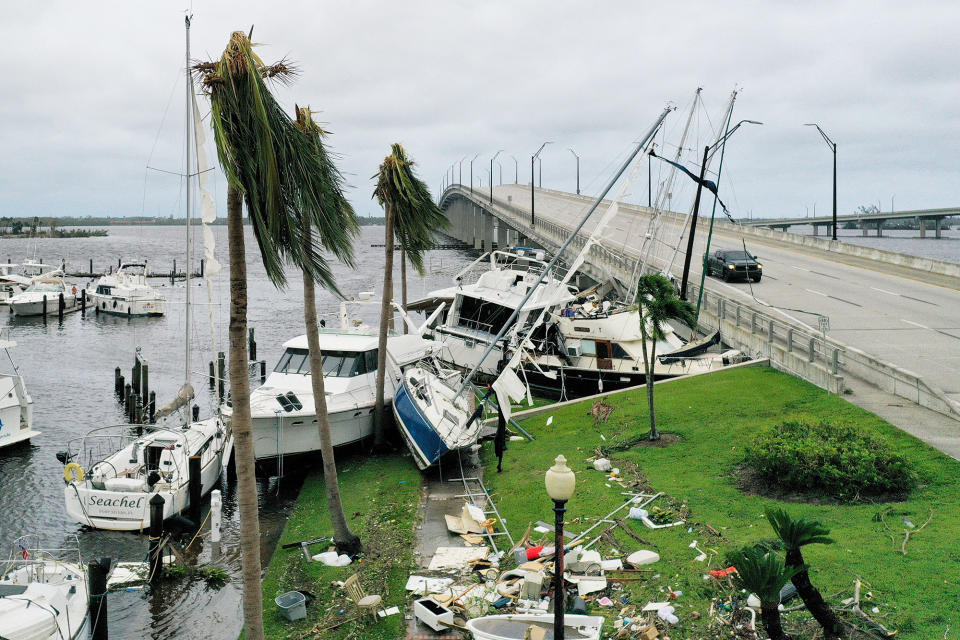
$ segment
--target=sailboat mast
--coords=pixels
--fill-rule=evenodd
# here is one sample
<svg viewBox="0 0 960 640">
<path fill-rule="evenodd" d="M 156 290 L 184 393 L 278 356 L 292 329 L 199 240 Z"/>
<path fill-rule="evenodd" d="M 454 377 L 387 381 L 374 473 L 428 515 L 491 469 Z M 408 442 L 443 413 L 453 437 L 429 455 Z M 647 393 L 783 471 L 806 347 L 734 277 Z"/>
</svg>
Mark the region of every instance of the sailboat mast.
<svg viewBox="0 0 960 640">
<path fill-rule="evenodd" d="M 192 267 L 191 234 L 191 141 L 192 83 L 190 68 L 190 37 L 191 15 L 186 15 L 185 20 L 185 37 L 186 41 L 185 66 L 185 131 L 186 187 L 185 191 L 186 211 L 186 256 L 185 291 L 185 384 L 189 386 L 191 378 L 191 347 L 190 343 L 191 315 L 191 290 L 190 283 Z"/>
</svg>

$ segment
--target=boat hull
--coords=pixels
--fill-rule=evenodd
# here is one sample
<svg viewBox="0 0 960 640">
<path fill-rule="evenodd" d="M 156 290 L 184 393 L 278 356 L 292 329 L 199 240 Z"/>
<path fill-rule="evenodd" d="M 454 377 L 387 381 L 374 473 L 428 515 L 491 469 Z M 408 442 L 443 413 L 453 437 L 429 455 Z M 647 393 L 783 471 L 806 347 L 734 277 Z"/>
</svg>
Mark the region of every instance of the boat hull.
<svg viewBox="0 0 960 640">
<path fill-rule="evenodd" d="M 9 303 L 9 307 L 14 314 L 18 316 L 39 316 L 43 315 L 43 299 L 20 302 L 14 301 Z M 64 295 L 64 311 L 68 312 L 76 310 L 79 306 L 77 295 L 71 294 Z M 47 299 L 46 312 L 48 316 L 58 314 L 58 297 L 54 296 Z"/>
<path fill-rule="evenodd" d="M 394 396 L 393 409 L 398 428 L 408 446 L 419 469 L 423 470 L 431 466 L 449 450 L 444 442 L 417 407 L 411 396 L 405 379 Z"/>
<path fill-rule="evenodd" d="M 161 299 L 129 299 L 113 296 L 105 296 L 93 293 L 91 298 L 95 306 L 96 312 L 111 315 L 133 317 L 152 317 L 165 315 L 165 301 Z"/>
<path fill-rule="evenodd" d="M 313 453 L 321 450 L 318 425 L 315 415 L 310 414 L 294 415 L 280 413 L 272 416 L 257 416 L 252 419 L 255 458 L 258 463 L 276 461 L 278 457 Z M 334 447 L 345 446 L 359 441 L 372 435 L 374 426 L 374 404 L 328 414 L 332 443 Z"/>
</svg>

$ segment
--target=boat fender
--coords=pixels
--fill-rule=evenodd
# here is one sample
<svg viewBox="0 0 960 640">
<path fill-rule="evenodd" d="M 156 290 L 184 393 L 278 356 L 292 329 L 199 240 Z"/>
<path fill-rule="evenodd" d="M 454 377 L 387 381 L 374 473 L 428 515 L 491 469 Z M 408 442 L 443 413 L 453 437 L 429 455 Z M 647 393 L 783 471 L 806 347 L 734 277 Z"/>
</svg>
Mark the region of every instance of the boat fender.
<svg viewBox="0 0 960 640">
<path fill-rule="evenodd" d="M 74 482 L 79 482 L 83 481 L 85 476 L 83 468 L 77 462 L 71 462 L 64 466 L 64 475 L 65 481 L 69 483 Z"/>
</svg>

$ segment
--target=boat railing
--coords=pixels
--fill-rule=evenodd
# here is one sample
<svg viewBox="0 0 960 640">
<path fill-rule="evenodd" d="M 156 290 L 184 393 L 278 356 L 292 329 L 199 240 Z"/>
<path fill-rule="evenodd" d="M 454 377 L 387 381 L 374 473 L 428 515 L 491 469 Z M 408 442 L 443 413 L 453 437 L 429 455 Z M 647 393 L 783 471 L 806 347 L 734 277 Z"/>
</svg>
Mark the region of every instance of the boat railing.
<svg viewBox="0 0 960 640">
<path fill-rule="evenodd" d="M 97 472 L 106 479 L 118 477 L 124 473 L 129 474 L 129 470 L 119 470 L 109 459 L 129 445 L 149 433 L 164 432 L 186 447 L 187 442 L 186 435 L 181 431 L 150 425 L 121 424 L 96 428 L 84 436 L 68 441 L 67 450 L 68 461 L 75 461 L 85 470 L 87 475 L 92 476 Z M 139 464 L 137 473 L 131 477 L 139 477 L 145 474 L 145 467 Z M 182 472 L 175 460 L 176 474 Z"/>
<path fill-rule="evenodd" d="M 26 575 L 21 577 L 34 582 L 43 581 L 46 562 L 69 562 L 82 569 L 83 564 L 80 549 L 79 539 L 76 534 L 67 534 L 68 543 L 72 538 L 73 545 L 69 546 L 57 547 L 43 547 L 40 543 L 40 538 L 38 534 L 28 534 L 16 538 L 13 542 L 9 556 L 3 565 L 0 575 L 0 581 L 13 572 L 28 568 Z"/>
</svg>

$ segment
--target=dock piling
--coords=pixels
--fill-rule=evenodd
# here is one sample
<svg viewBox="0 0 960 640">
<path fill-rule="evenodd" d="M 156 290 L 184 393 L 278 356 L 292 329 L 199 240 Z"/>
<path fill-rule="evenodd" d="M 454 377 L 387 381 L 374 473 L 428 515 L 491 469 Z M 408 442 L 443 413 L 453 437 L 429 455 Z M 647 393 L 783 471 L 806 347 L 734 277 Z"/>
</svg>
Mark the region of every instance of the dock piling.
<svg viewBox="0 0 960 640">
<path fill-rule="evenodd" d="M 149 397 L 149 365 L 144 361 L 141 366 L 140 397 L 145 399 Z"/>
<path fill-rule="evenodd" d="M 249 327 L 249 334 L 248 340 L 249 360 L 252 361 L 256 361 L 257 359 L 256 345 L 255 334 L 255 330 L 253 327 Z"/>
<path fill-rule="evenodd" d="M 65 298 L 62 292 L 58 294 L 58 321 L 62 323 L 65 307 Z"/>
<path fill-rule="evenodd" d="M 42 299 L 42 316 L 45 324 L 47 320 L 47 310 L 48 306 L 47 301 L 47 297 L 45 294 Z"/>
<path fill-rule="evenodd" d="M 156 395 L 154 391 L 150 391 L 149 398 L 149 421 L 151 424 L 155 423 L 156 401 Z"/>
<path fill-rule="evenodd" d="M 266 361 L 262 359 L 259 363 L 260 371 L 260 381 L 262 385 L 265 382 L 266 376 Z"/>
<path fill-rule="evenodd" d="M 222 499 L 220 489 L 214 489 L 211 493 L 211 512 L 210 516 L 211 520 L 211 542 L 215 543 L 219 545 L 221 537 L 222 517 Z"/>
<path fill-rule="evenodd" d="M 211 390 L 215 388 L 216 375 L 214 362 L 211 360 L 209 363 L 209 372 L 208 383 Z"/>
<path fill-rule="evenodd" d="M 91 628 L 91 640 L 108 640 L 108 616 L 107 593 L 107 581 L 113 559 L 105 557 L 88 564 L 89 601 L 88 610 Z"/>
<path fill-rule="evenodd" d="M 225 384 L 226 370 L 225 355 L 222 351 L 217 354 L 218 370 L 218 396 L 220 401 L 223 402 L 225 395 Z"/>
<path fill-rule="evenodd" d="M 123 404 L 125 411 L 128 411 L 131 402 L 132 390 L 132 386 L 130 383 L 126 383 L 124 386 Z"/>
<path fill-rule="evenodd" d="M 192 407 L 192 418 L 193 422 L 197 422 L 199 420 L 199 416 L 200 408 L 198 405 L 194 404 Z"/>
<path fill-rule="evenodd" d="M 86 290 L 85 288 L 81 290 L 81 316 L 85 318 L 85 312 L 87 304 L 86 297 Z"/>
<path fill-rule="evenodd" d="M 149 563 L 150 567 L 149 582 L 155 585 L 159 580 L 162 573 L 162 549 L 160 544 L 163 531 L 163 509 L 165 502 L 164 498 L 158 493 L 150 500 L 149 554 Z"/>
<path fill-rule="evenodd" d="M 194 522 L 195 526 L 199 528 L 201 524 L 201 519 L 200 517 L 201 511 L 202 479 L 201 462 L 201 456 L 190 456 L 188 460 L 189 476 L 189 488 L 188 486 L 190 505 L 190 519 Z"/>
<path fill-rule="evenodd" d="M 115 395 L 122 396 L 123 388 L 123 378 L 120 367 L 115 367 Z"/>
</svg>

